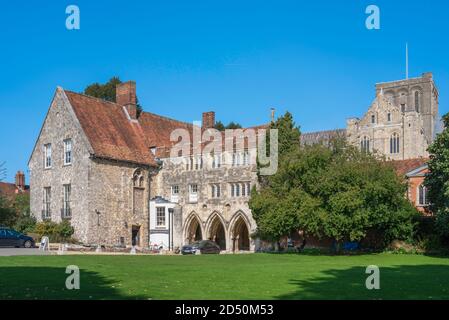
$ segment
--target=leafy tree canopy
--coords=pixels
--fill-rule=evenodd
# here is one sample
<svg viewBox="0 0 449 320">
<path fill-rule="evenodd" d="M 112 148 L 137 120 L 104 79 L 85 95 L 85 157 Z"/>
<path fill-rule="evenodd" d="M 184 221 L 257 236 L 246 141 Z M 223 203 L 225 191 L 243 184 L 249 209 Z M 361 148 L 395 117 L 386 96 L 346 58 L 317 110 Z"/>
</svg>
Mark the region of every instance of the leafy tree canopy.
<svg viewBox="0 0 449 320">
<path fill-rule="evenodd" d="M 447 236 L 449 235 L 449 113 L 443 116 L 444 127 L 445 127 L 442 133 L 438 134 L 435 140 L 429 148 L 430 158 L 428 163 L 429 173 L 426 177 L 425 184 L 428 188 L 428 196 L 431 210 L 436 216 L 436 225 L 441 234 Z"/>
<path fill-rule="evenodd" d="M 231 122 L 227 125 L 225 126 L 221 121 L 217 121 L 215 125 L 215 129 L 219 130 L 220 131 L 225 131 L 227 129 L 239 129 L 243 127 L 241 125 L 237 123 Z"/>
<path fill-rule="evenodd" d="M 122 82 L 119 77 L 113 76 L 106 84 L 94 83 L 87 86 L 84 91 L 84 94 L 102 99 L 113 102 L 116 102 L 116 86 Z M 137 110 L 137 115 L 139 115 L 143 110 L 142 106 L 138 103 L 138 99 L 136 96 Z"/>
<path fill-rule="evenodd" d="M 300 129 L 296 126 L 291 113 L 287 111 L 283 116 L 278 118 L 275 122 L 271 123 L 270 129 L 278 129 L 278 150 L 279 158 L 286 154 L 293 151 L 297 151 L 300 146 Z"/>
<path fill-rule="evenodd" d="M 329 237 L 338 241 L 355 241 L 363 239 L 370 230 L 379 232 L 383 235 L 385 242 L 395 239 L 409 239 L 413 232 L 413 217 L 418 213 L 405 197 L 406 185 L 400 180 L 391 166 L 375 159 L 372 155 L 362 153 L 340 141 L 332 143 L 330 148 L 322 145 L 307 146 L 301 149 L 288 146 L 289 136 L 280 131 L 280 148 L 285 152 L 292 149 L 281 157 L 278 173 L 268 178 L 268 182 L 259 190 L 253 190 L 250 205 L 260 234 L 271 240 L 287 235 L 296 230 L 304 230 L 307 234 L 319 237 Z M 284 125 L 283 128 L 291 128 L 291 125 Z"/>
</svg>

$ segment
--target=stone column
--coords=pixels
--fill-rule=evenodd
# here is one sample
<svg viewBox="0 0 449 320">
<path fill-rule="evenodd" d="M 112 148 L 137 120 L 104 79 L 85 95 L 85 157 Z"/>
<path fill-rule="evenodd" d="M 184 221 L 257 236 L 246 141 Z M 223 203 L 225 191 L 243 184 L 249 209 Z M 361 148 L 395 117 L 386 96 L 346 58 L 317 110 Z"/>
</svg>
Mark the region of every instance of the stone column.
<svg viewBox="0 0 449 320">
<path fill-rule="evenodd" d="M 183 243 L 182 234 L 183 221 L 182 216 L 182 209 L 179 205 L 174 208 L 173 215 L 173 246 L 174 248 L 178 247 L 181 248 Z"/>
</svg>

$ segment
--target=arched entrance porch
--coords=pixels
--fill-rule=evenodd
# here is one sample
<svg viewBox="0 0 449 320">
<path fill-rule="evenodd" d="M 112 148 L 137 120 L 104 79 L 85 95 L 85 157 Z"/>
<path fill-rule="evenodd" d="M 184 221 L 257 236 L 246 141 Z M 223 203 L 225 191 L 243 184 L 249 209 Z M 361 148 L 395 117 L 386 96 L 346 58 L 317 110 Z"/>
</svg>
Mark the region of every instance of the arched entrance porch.
<svg viewBox="0 0 449 320">
<path fill-rule="evenodd" d="M 250 249 L 250 243 L 249 230 L 246 222 L 240 214 L 235 221 L 231 232 L 232 236 L 231 235 L 232 245 L 232 250 L 233 252 L 240 251 L 249 251 Z"/>
<path fill-rule="evenodd" d="M 201 225 L 199 220 L 197 216 L 193 215 L 188 223 L 188 225 L 186 229 L 186 244 L 190 244 L 197 241 L 203 240 Z"/>
<path fill-rule="evenodd" d="M 221 250 L 226 250 L 226 235 L 225 228 L 222 221 L 219 217 L 218 215 L 215 215 L 211 221 L 208 234 L 209 235 L 208 239 L 213 241 L 217 243 L 220 247 Z"/>
</svg>

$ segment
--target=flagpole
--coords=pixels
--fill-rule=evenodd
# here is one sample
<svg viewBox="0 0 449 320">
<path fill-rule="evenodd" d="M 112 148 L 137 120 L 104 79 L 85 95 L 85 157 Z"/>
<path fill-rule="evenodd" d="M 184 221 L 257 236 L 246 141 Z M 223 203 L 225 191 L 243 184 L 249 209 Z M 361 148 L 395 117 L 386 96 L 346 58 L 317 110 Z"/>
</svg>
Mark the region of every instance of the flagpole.
<svg viewBox="0 0 449 320">
<path fill-rule="evenodd" d="M 406 41 L 406 79 L 410 78 L 409 77 L 408 66 L 408 44 Z"/>
</svg>

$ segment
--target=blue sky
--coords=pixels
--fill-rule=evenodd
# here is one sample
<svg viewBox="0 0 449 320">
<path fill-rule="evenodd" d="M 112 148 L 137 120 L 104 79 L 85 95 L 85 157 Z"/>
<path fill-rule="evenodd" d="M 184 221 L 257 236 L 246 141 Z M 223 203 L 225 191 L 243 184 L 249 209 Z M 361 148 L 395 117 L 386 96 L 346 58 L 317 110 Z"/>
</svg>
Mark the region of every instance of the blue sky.
<svg viewBox="0 0 449 320">
<path fill-rule="evenodd" d="M 269 121 L 270 107 L 275 107 L 278 115 L 290 110 L 303 132 L 345 127 L 345 118 L 353 116 L 361 116 L 374 98 L 374 83 L 400 79 L 405 77 L 404 46 L 409 43 L 411 77 L 418 76 L 423 72 L 432 71 L 440 92 L 440 115 L 449 111 L 448 30 L 449 2 L 444 0 L 412 1 L 282 1 L 186 0 L 158 1 L 88 1 L 74 0 L 70 2 L 60 1 L 34 1 L 8 2 L 0 4 L 0 56 L 1 66 L 0 89 L 0 161 L 6 161 L 8 180 L 12 181 L 16 170 L 24 170 L 57 85 L 79 92 L 89 83 L 106 81 L 116 74 L 123 80 L 136 80 L 139 99 L 145 110 L 186 121 L 200 120 L 202 111 L 216 110 L 217 119 L 225 122 L 236 121 L 247 127 Z M 381 15 L 381 30 L 365 29 L 365 9 L 370 3 L 379 6 Z M 71 4 L 78 5 L 81 12 L 81 30 L 65 29 L 65 8 Z"/>
</svg>

